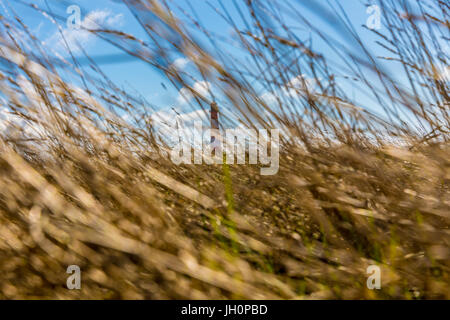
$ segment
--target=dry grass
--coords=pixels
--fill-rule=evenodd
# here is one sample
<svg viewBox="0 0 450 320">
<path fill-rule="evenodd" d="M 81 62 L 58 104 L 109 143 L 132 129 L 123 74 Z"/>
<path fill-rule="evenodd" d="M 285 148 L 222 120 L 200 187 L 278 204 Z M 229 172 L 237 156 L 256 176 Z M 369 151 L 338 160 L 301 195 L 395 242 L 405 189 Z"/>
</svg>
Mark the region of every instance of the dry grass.
<svg viewBox="0 0 450 320">
<path fill-rule="evenodd" d="M 408 12 L 407 1 L 380 0 L 388 30 L 379 33 L 380 44 L 389 49 L 391 62 L 400 64 L 409 80 L 397 82 L 349 28 L 344 16 L 335 14 L 332 21 L 348 43 L 328 37 L 322 39 L 343 56 L 341 64 L 330 61 L 301 41 L 279 15 L 294 15 L 299 24 L 322 36 L 289 2 L 249 1 L 239 7 L 248 21 L 248 30 L 241 30 L 222 7 L 220 11 L 234 29 L 239 43 L 250 55 L 257 68 L 249 71 L 244 62 L 203 49 L 181 22 L 168 13 L 167 4 L 154 1 L 125 1 L 149 35 L 149 44 L 115 30 L 89 30 L 124 51 L 160 69 L 176 87 L 192 87 L 192 75 L 172 69 L 168 52 L 181 54 L 192 60 L 201 79 L 213 83 L 220 104 L 231 116 L 220 120 L 229 127 L 239 122 L 250 127 L 281 128 L 283 132 L 279 174 L 261 177 L 257 166 L 175 166 L 167 156 L 164 140 L 149 120 L 150 107 L 113 85 L 92 61 L 90 72 L 70 73 L 77 60 L 67 64 L 50 59 L 19 18 L 0 17 L 0 94 L 10 113 L 0 137 L 0 298 L 177 299 L 270 299 L 449 298 L 450 182 L 449 109 L 448 84 L 440 75 L 450 56 L 440 46 L 449 39 L 448 3 L 436 0 L 428 7 L 412 0 L 423 12 L 400 16 L 399 12 Z M 349 98 L 335 73 L 337 68 L 358 81 L 358 90 L 377 97 L 382 116 Z M 66 267 L 75 263 L 82 268 L 82 290 L 66 290 Z M 366 267 L 372 264 L 382 267 L 382 290 L 366 289 Z M 317 86 L 314 92 L 305 83 L 286 92 L 280 91 L 294 76 L 305 73 L 314 75 Z M 277 107 L 267 105 L 258 93 L 257 86 L 274 93 Z M 211 101 L 194 90 L 193 109 L 208 106 Z M 128 114 L 133 121 L 125 123 L 116 111 Z M 28 42 L 14 37 L 20 33 Z M 206 34 L 214 41 L 216 35 Z"/>
</svg>

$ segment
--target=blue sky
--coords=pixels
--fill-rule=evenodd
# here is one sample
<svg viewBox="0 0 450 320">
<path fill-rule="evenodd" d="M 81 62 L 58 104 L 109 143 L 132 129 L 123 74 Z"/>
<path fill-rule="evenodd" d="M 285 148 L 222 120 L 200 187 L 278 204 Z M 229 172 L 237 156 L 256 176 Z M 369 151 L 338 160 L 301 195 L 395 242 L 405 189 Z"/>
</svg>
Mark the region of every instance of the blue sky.
<svg viewBox="0 0 450 320">
<path fill-rule="evenodd" d="M 109 63 L 112 59 L 98 59 L 104 72 L 118 85 L 129 91 L 135 91 L 162 110 L 169 110 L 174 107 L 182 111 L 185 101 L 176 87 L 172 87 L 163 74 L 150 66 L 135 59 L 129 59 L 120 51 L 104 41 L 86 32 L 71 33 L 67 30 L 66 21 L 70 14 L 65 11 L 71 5 L 78 5 L 81 9 L 81 23 L 95 22 L 133 35 L 145 41 L 147 36 L 135 18 L 125 5 L 119 1 L 103 0 L 73 0 L 69 1 L 53 0 L 37 0 L 32 2 L 39 7 L 52 12 L 57 17 L 56 24 L 43 15 L 23 4 L 31 2 L 26 0 L 20 1 L 8 0 L 0 5 L 0 13 L 6 17 L 13 15 L 13 10 L 19 15 L 37 37 L 41 41 L 49 48 L 51 55 L 67 56 L 57 25 L 69 41 L 79 41 L 90 56 L 99 57 L 122 55 L 123 59 L 114 59 L 114 63 Z M 183 11 L 197 18 L 203 27 L 217 38 L 223 38 L 225 42 L 219 41 L 220 45 L 233 55 L 244 60 L 248 57 L 232 44 L 233 38 L 230 27 L 215 10 L 222 11 L 223 7 L 230 11 L 231 16 L 238 22 L 240 28 L 245 28 L 234 5 L 240 1 L 226 0 L 221 2 L 217 0 L 208 1 L 204 0 L 169 0 L 168 2 L 176 16 L 190 24 Z M 387 53 L 376 44 L 377 38 L 368 30 L 362 27 L 366 22 L 369 16 L 365 9 L 374 1 L 344 0 L 329 0 L 335 9 L 341 5 L 355 29 L 375 56 Z M 349 43 L 348 36 L 342 36 L 337 23 L 332 20 L 331 16 L 326 19 L 319 15 L 313 4 L 318 3 L 328 8 L 325 1 L 293 1 L 288 1 L 304 15 L 310 24 L 325 34 L 340 40 L 357 51 L 357 47 Z M 378 111 L 375 103 L 355 89 L 351 81 L 340 81 L 349 96 Z M 318 38 L 313 38 L 315 51 L 323 53 L 327 59 L 339 61 L 337 54 Z M 201 33 L 193 33 L 201 43 L 212 52 L 220 52 Z M 173 63 L 188 71 L 190 62 L 182 57 L 174 58 Z M 300 39 L 307 40 L 312 32 L 306 28 L 294 30 Z M 398 75 L 400 68 L 391 62 L 389 71 Z M 296 25 L 296 21 L 286 15 L 286 25 Z M 197 87 L 201 89 L 202 82 Z M 262 87 L 260 94 L 264 94 Z M 332 14 L 334 9 L 329 9 Z"/>
<path fill-rule="evenodd" d="M 171 88 L 164 77 L 147 65 L 134 59 L 127 60 L 114 63 L 102 63 L 102 68 L 116 83 L 126 86 L 130 85 L 135 88 L 148 99 L 156 99 L 157 104 L 176 103 L 175 97 L 178 92 L 172 92 Z M 38 0 L 32 2 L 39 7 L 47 10 L 47 3 L 53 13 L 63 18 L 71 15 L 65 12 L 69 6 L 75 4 L 81 8 L 81 19 L 89 19 L 89 15 L 97 16 L 104 13 L 107 18 L 103 20 L 108 24 L 108 19 L 114 20 L 114 24 L 107 25 L 134 35 L 142 39 L 147 39 L 141 27 L 133 16 L 123 3 L 107 0 L 74 0 L 70 1 L 50 0 Z M 55 48 L 55 44 L 59 38 L 56 26 L 48 19 L 34 10 L 16 1 L 7 1 L 1 11 L 5 12 L 5 7 L 8 12 L 12 13 L 11 9 L 15 10 L 29 27 L 34 31 L 38 38 Z M 204 26 L 212 33 L 231 38 L 231 29 L 224 20 L 218 16 L 208 4 L 208 1 L 200 0 L 193 0 L 191 3 Z M 116 49 L 100 39 L 91 36 L 84 43 L 84 47 L 91 56 L 100 56 L 121 53 Z M 359 26 L 365 23 L 367 17 L 365 6 L 358 1 L 348 1 L 341 1 L 346 8 L 354 24 Z M 319 19 L 312 13 L 308 13 L 312 20 L 320 29 L 333 33 L 333 28 Z M 174 6 L 175 12 L 177 6 L 190 11 L 186 1 L 170 1 Z M 167 84 L 168 92 L 162 94 L 161 82 Z M 63 19 L 57 21 L 63 29 L 67 27 Z M 308 36 L 308 30 L 299 31 L 300 36 Z M 55 50 L 64 55 L 64 49 L 57 46 Z M 233 13 L 231 1 L 225 1 L 225 5 L 229 2 L 229 8 Z M 200 40 L 206 45 L 209 44 L 198 34 Z M 370 33 L 361 28 L 361 32 L 365 32 L 370 37 Z M 214 4 L 218 2 L 210 1 Z"/>
</svg>

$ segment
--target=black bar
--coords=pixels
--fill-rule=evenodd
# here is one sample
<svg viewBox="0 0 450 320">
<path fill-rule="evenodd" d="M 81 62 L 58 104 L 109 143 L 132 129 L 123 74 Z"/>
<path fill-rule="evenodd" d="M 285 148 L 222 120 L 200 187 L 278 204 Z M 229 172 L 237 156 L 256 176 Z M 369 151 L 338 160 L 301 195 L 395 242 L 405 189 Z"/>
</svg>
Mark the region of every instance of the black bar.
<svg viewBox="0 0 450 320">
<path fill-rule="evenodd" d="M 333 319 L 338 316 L 348 318 L 352 316 L 359 319 L 365 319 L 368 315 L 383 317 L 388 314 L 392 316 L 397 310 L 404 320 L 422 311 L 431 314 L 440 314 L 445 315 L 448 310 L 449 305 L 448 301 L 338 301 L 334 300 L 322 301 L 239 301 L 235 300 L 229 301 L 183 301 L 177 300 L 169 301 L 165 300 L 151 301 L 110 301 L 0 301 L 0 309 L 4 315 L 13 314 L 15 319 L 32 311 L 34 315 L 41 313 L 50 316 L 54 315 L 65 319 L 65 315 L 84 317 L 91 319 L 103 319 L 110 315 L 130 320 L 138 317 L 144 319 L 255 319 L 304 319 L 321 318 L 325 315 L 329 314 L 333 315 Z M 97 316 L 102 318 L 93 318 Z"/>
</svg>

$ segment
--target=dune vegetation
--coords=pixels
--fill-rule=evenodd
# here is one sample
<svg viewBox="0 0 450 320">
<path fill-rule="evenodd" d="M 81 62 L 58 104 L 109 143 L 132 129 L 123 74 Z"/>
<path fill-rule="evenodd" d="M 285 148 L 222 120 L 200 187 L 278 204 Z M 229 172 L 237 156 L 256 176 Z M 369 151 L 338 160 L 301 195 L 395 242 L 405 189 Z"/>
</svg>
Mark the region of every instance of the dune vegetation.
<svg viewBox="0 0 450 320">
<path fill-rule="evenodd" d="M 113 83 L 93 59 L 81 66 L 75 55 L 67 59 L 52 57 L 19 17 L 0 17 L 0 299 L 446 299 L 450 298 L 449 279 L 450 164 L 449 65 L 449 4 L 442 0 L 376 0 L 383 14 L 383 29 L 371 31 L 387 55 L 375 57 L 336 3 L 335 12 L 320 1 L 243 1 L 238 7 L 246 24 L 243 30 L 223 6 L 216 9 L 234 32 L 233 45 L 238 45 L 247 59 L 222 51 L 215 52 L 192 35 L 192 25 L 213 43 L 223 41 L 188 14 L 176 18 L 169 9 L 171 1 L 129 1 L 125 2 L 149 37 L 144 40 L 115 29 L 92 28 L 87 31 L 162 72 L 170 84 L 191 94 L 191 110 L 208 109 L 213 100 L 218 102 L 221 127 L 280 128 L 279 172 L 271 176 L 260 175 L 259 165 L 175 165 L 169 157 L 169 143 L 150 116 L 159 109 Z M 319 38 L 340 58 L 334 62 L 297 35 L 289 19 Z M 342 37 L 325 35 L 297 9 L 303 6 L 316 11 L 319 18 L 328 21 Z M 67 266 L 78 265 L 82 271 L 82 290 L 66 289 Z M 381 269 L 381 289 L 368 290 L 366 269 L 373 264 Z M 373 97 L 379 109 L 373 110 L 348 93 L 348 83 L 352 83 L 359 96 Z M 172 65 L 174 55 L 187 58 L 196 71 L 191 74 Z M 206 80 L 213 87 L 208 94 L 193 85 Z M 34 7 L 35 11 L 58 21 L 46 8 Z M 401 68 L 404 75 L 392 74 L 391 64 Z"/>
</svg>

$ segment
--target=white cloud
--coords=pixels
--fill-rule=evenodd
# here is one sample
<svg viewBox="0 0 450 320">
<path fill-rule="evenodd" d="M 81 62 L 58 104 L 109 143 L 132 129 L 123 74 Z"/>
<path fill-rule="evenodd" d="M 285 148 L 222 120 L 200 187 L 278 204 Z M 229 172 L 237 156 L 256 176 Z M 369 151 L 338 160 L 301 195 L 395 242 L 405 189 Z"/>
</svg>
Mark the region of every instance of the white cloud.
<svg viewBox="0 0 450 320">
<path fill-rule="evenodd" d="M 310 78 L 302 74 L 298 76 L 294 77 L 288 81 L 283 89 L 286 93 L 292 96 L 295 96 L 299 94 L 299 91 L 304 91 L 308 90 L 310 91 L 314 91 L 315 87 L 316 87 L 317 83 L 316 79 L 312 78 Z"/>
<path fill-rule="evenodd" d="M 0 133 L 6 130 L 13 120 L 14 123 L 14 117 L 4 106 L 0 107 Z"/>
<path fill-rule="evenodd" d="M 171 126 L 175 124 L 176 114 L 173 110 L 161 110 L 153 113 L 150 117 L 154 126 L 158 126 L 162 125 L 167 126 Z"/>
<path fill-rule="evenodd" d="M 85 48 L 96 41 L 96 36 L 88 30 L 94 30 L 104 28 L 116 28 L 123 25 L 123 14 L 115 14 L 109 9 L 104 10 L 95 10 L 86 15 L 84 19 L 81 22 L 81 27 L 77 29 L 69 29 L 64 27 L 61 35 L 61 32 L 56 32 L 55 34 L 45 41 L 45 43 L 52 47 L 57 51 L 65 51 L 67 50 L 65 42 L 67 42 L 68 47 L 75 52 L 79 51 L 79 45 Z"/>
<path fill-rule="evenodd" d="M 210 94 L 209 93 L 211 89 L 211 84 L 207 81 L 197 81 L 192 87 L 193 91 L 206 98 L 210 98 Z M 182 88 L 179 92 L 179 94 L 177 98 L 177 100 L 180 104 L 187 103 L 194 98 L 190 90 L 186 88 Z"/>
<path fill-rule="evenodd" d="M 182 70 L 189 64 L 190 60 L 186 58 L 179 58 L 175 60 L 174 61 L 170 66 L 178 70 Z"/>
<path fill-rule="evenodd" d="M 273 93 L 269 92 L 264 92 L 260 97 L 265 103 L 269 104 L 273 104 L 277 102 L 276 97 Z"/>
<path fill-rule="evenodd" d="M 152 122 L 155 126 L 163 126 L 175 128 L 177 123 L 182 124 L 190 125 L 197 121 L 209 122 L 210 117 L 209 110 L 205 110 L 199 109 L 186 113 L 179 113 L 172 110 L 163 110 L 155 112 L 151 116 Z"/>
<path fill-rule="evenodd" d="M 209 110 L 205 110 L 200 109 L 185 113 L 181 113 L 177 112 L 173 110 L 162 110 L 155 112 L 151 115 L 152 124 L 155 131 L 164 140 L 170 144 L 178 141 L 179 137 L 189 140 L 192 135 L 196 130 L 194 124 L 197 121 L 201 121 L 204 129 L 209 128 L 210 114 Z"/>
<path fill-rule="evenodd" d="M 186 123 L 187 122 L 192 122 L 201 120 L 202 121 L 209 121 L 210 115 L 208 114 L 210 114 L 209 110 L 207 111 L 205 111 L 201 109 L 187 113 L 181 114 L 180 114 L 178 118 L 182 121 Z"/>
<path fill-rule="evenodd" d="M 446 82 L 450 82 L 450 66 L 443 67 L 443 69 L 444 69 L 440 76 L 441 79 Z"/>
<path fill-rule="evenodd" d="M 316 79 L 308 77 L 302 74 L 292 78 L 281 87 L 279 92 L 280 98 L 293 98 L 300 97 L 307 89 L 314 94 L 317 90 L 318 85 Z M 276 95 L 277 93 L 266 91 L 261 94 L 260 97 L 263 100 L 268 104 L 273 104 L 277 103 Z"/>
</svg>

